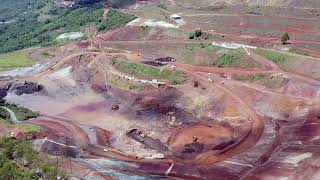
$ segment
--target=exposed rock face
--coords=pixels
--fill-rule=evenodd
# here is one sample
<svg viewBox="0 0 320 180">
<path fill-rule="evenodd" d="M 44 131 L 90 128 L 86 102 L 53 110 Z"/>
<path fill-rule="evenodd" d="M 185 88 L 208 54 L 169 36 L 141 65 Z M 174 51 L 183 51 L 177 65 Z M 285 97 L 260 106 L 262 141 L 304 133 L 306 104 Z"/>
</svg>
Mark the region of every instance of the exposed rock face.
<svg viewBox="0 0 320 180">
<path fill-rule="evenodd" d="M 161 140 L 155 139 L 154 139 L 145 135 L 145 134 L 137 129 L 133 129 L 127 132 L 127 136 L 128 136 L 146 146 L 147 148 L 154 149 L 160 152 L 163 152 L 168 150 L 168 148 L 159 141 Z"/>
<path fill-rule="evenodd" d="M 171 62 L 175 61 L 175 58 L 171 57 L 163 57 L 155 59 L 155 61 L 164 62 Z"/>
<path fill-rule="evenodd" d="M 41 91 L 43 88 L 43 86 L 35 82 L 28 82 L 26 81 L 22 83 L 18 82 L 10 83 L 6 85 L 6 89 L 9 91 L 13 91 L 15 94 L 21 96 L 19 95 L 28 94 L 33 94 L 33 93 Z M 1 90 L 0 92 L 1 94 Z"/>
<path fill-rule="evenodd" d="M 7 96 L 7 89 L 1 88 L 0 91 L 0 99 L 1 99 Z"/>
<path fill-rule="evenodd" d="M 42 146 L 42 151 L 52 155 L 61 156 L 63 156 L 71 158 L 76 158 L 80 153 L 80 149 L 76 148 L 78 147 L 70 146 L 60 143 L 56 143 L 52 141 L 46 141 Z"/>
<path fill-rule="evenodd" d="M 19 95 L 26 94 L 33 94 L 33 93 L 41 91 L 43 88 L 43 86 L 35 82 L 28 82 L 26 81 L 22 83 L 20 82 L 13 82 L 7 83 L 4 87 L 0 88 L 0 103 L 2 103 L 4 102 L 3 97 L 4 99 L 7 95 L 9 91 L 11 91 L 15 93 L 15 94 L 21 96 Z"/>
</svg>

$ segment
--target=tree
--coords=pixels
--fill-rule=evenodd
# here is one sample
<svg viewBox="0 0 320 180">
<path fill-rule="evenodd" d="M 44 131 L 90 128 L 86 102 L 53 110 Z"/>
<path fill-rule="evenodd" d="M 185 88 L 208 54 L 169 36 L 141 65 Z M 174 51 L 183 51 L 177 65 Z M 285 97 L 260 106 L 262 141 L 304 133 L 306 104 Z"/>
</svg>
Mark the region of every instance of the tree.
<svg viewBox="0 0 320 180">
<path fill-rule="evenodd" d="M 290 40 L 290 37 L 288 33 L 287 32 L 283 34 L 281 38 L 282 43 L 283 45 L 287 44 L 287 41 Z"/>
<path fill-rule="evenodd" d="M 201 29 L 197 29 L 196 31 L 195 29 L 195 37 L 197 37 L 197 38 L 202 36 L 202 30 Z"/>
<path fill-rule="evenodd" d="M 192 39 L 201 37 L 203 34 L 202 30 L 200 29 L 196 29 L 194 32 L 189 35 L 189 39 Z"/>
</svg>

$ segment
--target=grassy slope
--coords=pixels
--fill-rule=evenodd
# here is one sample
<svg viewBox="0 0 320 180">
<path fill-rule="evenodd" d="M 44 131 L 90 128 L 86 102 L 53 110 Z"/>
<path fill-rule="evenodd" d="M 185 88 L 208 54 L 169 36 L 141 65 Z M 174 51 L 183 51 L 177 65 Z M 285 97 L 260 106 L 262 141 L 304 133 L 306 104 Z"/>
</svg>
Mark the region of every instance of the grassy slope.
<svg viewBox="0 0 320 180">
<path fill-rule="evenodd" d="M 272 51 L 271 51 L 264 49 L 259 48 L 254 50 L 256 53 L 270 60 L 280 67 L 285 68 L 289 65 L 290 59 L 294 58 L 293 57 L 289 55 Z"/>
<path fill-rule="evenodd" d="M 259 73 L 250 75 L 239 74 L 235 74 L 233 77 L 234 79 L 242 81 L 248 81 L 253 82 L 265 79 L 266 78 L 270 75 L 267 74 Z"/>
<path fill-rule="evenodd" d="M 259 54 L 274 62 L 275 63 L 280 67 L 287 71 L 293 72 L 304 76 L 319 80 L 320 78 L 320 74 L 319 70 L 320 66 L 319 59 L 312 58 L 312 57 L 299 54 L 295 54 L 291 52 L 283 52 L 274 50 L 264 49 L 259 49 L 255 50 L 257 54 Z"/>
<path fill-rule="evenodd" d="M 121 88 L 119 89 L 132 90 L 143 90 L 147 85 L 148 87 L 148 85 L 135 82 L 129 81 L 128 81 L 125 79 L 119 76 L 111 76 L 108 80 L 109 83 L 116 87 Z"/>
<path fill-rule="evenodd" d="M 2 108 L 0 108 L 0 123 L 5 125 L 6 127 L 11 128 L 17 128 L 25 132 L 39 132 L 41 128 L 39 126 L 31 124 L 23 123 L 15 124 L 10 120 L 10 116 L 8 112 Z M 4 106 L 12 110 L 16 115 L 18 120 L 20 121 L 24 121 L 28 119 L 38 117 L 39 115 L 39 114 L 30 110 L 26 108 L 20 107 L 16 105 L 12 104 L 5 103 L 0 106 Z"/>
<path fill-rule="evenodd" d="M 133 76 L 146 78 L 152 80 L 150 79 L 155 79 L 168 80 L 173 84 L 181 84 L 186 80 L 186 76 L 184 72 L 175 70 L 165 69 L 161 71 L 161 69 L 146 65 L 142 64 L 129 62 L 123 61 L 115 61 L 113 64 L 118 70 L 129 74 Z"/>
<path fill-rule="evenodd" d="M 41 131 L 41 127 L 37 125 L 31 124 L 17 124 L 16 127 L 24 132 L 39 132 Z"/>
<path fill-rule="evenodd" d="M 5 110 L 1 108 L 0 111 L 0 123 L 4 125 L 8 128 L 12 129 L 16 128 L 19 129 L 24 132 L 38 132 L 41 130 L 40 126 L 35 125 L 31 124 L 23 123 L 15 124 L 10 120 L 10 116 L 8 112 Z M 21 108 L 13 105 L 6 104 L 5 106 L 9 108 L 15 112 L 18 119 L 24 121 L 22 120 L 26 120 L 26 119 L 38 116 L 38 114 L 31 111 L 25 108 Z"/>
<path fill-rule="evenodd" d="M 107 30 L 114 28 L 120 27 L 125 25 L 129 22 L 137 18 L 137 17 L 133 15 L 129 15 L 113 9 L 111 9 L 108 11 L 107 18 L 108 16 L 107 20 L 101 22 L 99 26 L 99 29 L 104 31 Z"/>
<path fill-rule="evenodd" d="M 241 49 L 240 49 L 226 53 L 221 57 L 219 59 L 215 64 L 219 67 L 223 68 L 224 67 L 253 67 L 257 66 L 257 63 L 251 60 L 247 59 L 245 51 Z"/>
<path fill-rule="evenodd" d="M 9 53 L 0 55 L 0 67 L 5 67 L 3 68 L 12 67 L 23 67 L 30 66 L 34 64 L 34 60 L 33 62 L 29 57 L 29 55 L 28 51 L 17 51 L 15 52 Z"/>
<path fill-rule="evenodd" d="M 11 120 L 0 119 L 0 124 L 2 124 L 8 128 L 13 129 L 17 128 L 18 129 L 22 131 L 23 132 L 30 133 L 35 132 L 39 132 L 41 131 L 41 127 L 37 125 L 25 123 L 15 124 L 10 121 Z"/>
<path fill-rule="evenodd" d="M 319 58 L 320 57 L 320 53 L 319 55 L 316 51 L 315 53 L 311 52 L 301 49 L 293 47 L 293 48 L 290 49 L 289 52 L 292 53 L 299 55 L 312 57 L 317 58 Z"/>
<path fill-rule="evenodd" d="M 5 105 L 4 103 L 4 106 L 12 110 L 16 115 L 19 121 L 23 121 L 27 120 L 31 118 L 35 118 L 39 116 L 39 113 L 35 112 L 32 111 L 26 108 L 18 106 L 14 104 L 10 104 L 6 103 Z"/>
</svg>

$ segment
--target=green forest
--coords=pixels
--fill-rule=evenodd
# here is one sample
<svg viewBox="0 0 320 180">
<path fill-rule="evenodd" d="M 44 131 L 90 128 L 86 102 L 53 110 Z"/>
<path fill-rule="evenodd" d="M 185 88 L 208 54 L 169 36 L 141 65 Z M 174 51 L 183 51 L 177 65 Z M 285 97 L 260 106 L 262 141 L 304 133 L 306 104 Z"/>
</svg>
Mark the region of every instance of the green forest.
<svg viewBox="0 0 320 180">
<path fill-rule="evenodd" d="M 126 14 L 116 10 L 110 10 L 106 20 L 102 19 L 103 10 L 100 1 L 88 4 L 83 2 L 75 5 L 72 7 L 60 7 L 55 4 L 53 0 L 34 0 L 26 2 L 24 1 L 19 2 L 13 1 L 9 7 L 5 5 L 10 4 L 8 0 L 0 0 L 0 16 L 3 17 L 0 24 L 0 53 L 10 52 L 30 47 L 39 46 L 49 46 L 57 44 L 55 39 L 60 35 L 67 32 L 75 32 L 84 31 L 85 26 L 94 26 L 103 31 L 124 25 L 134 19 L 135 19 L 135 16 Z M 13 13 L 5 13 L 11 10 Z M 17 4 L 16 8 L 13 4 Z M 9 19 L 14 17 L 14 19 Z"/>
<path fill-rule="evenodd" d="M 7 180 L 12 180 L 10 179 L 19 180 L 30 180 L 45 179 L 54 180 L 58 178 L 63 179 L 65 175 L 58 169 L 56 164 L 47 160 L 48 159 L 41 155 L 37 152 L 33 150 L 31 145 L 28 141 L 24 140 L 18 140 L 10 138 L 0 138 L 0 150 L 1 154 L 0 159 L 0 179 Z"/>
</svg>

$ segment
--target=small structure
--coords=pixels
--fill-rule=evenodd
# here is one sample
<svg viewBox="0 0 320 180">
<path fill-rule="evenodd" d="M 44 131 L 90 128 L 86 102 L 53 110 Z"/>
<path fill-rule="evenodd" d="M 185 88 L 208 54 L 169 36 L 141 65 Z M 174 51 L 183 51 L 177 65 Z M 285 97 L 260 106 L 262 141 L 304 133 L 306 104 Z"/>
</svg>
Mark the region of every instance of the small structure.
<svg viewBox="0 0 320 180">
<path fill-rule="evenodd" d="M 186 23 L 182 17 L 178 14 L 174 14 L 170 16 L 170 19 L 174 21 L 180 26 L 187 24 Z"/>
<path fill-rule="evenodd" d="M 174 20 L 178 20 L 183 18 L 178 14 L 174 14 L 170 16 L 170 19 Z"/>
<path fill-rule="evenodd" d="M 194 82 L 194 87 L 199 87 L 200 83 L 197 81 Z"/>
<path fill-rule="evenodd" d="M 167 62 L 157 61 L 144 61 L 141 63 L 145 64 L 158 67 L 162 66 L 167 65 Z"/>
<path fill-rule="evenodd" d="M 173 57 L 161 57 L 163 58 L 159 58 L 155 59 L 155 61 L 162 62 L 173 62 L 177 60 Z"/>
<path fill-rule="evenodd" d="M 119 110 L 119 105 L 113 105 L 112 108 L 113 111 L 115 111 Z"/>
<path fill-rule="evenodd" d="M 26 81 L 22 83 L 17 83 L 12 85 L 10 89 L 10 90 L 14 90 L 16 95 L 20 95 L 19 96 L 23 94 L 33 94 L 33 93 L 41 91 L 44 87 L 36 82 L 28 82 Z"/>
<path fill-rule="evenodd" d="M 228 75 L 224 74 L 220 74 L 221 79 L 222 78 L 226 78 L 224 79 L 230 80 L 232 78 Z"/>
<path fill-rule="evenodd" d="M 169 67 L 174 70 L 177 68 L 175 67 L 177 66 L 173 65 Z"/>
<path fill-rule="evenodd" d="M 193 143 L 196 143 L 198 139 L 196 136 L 193 136 Z"/>
<path fill-rule="evenodd" d="M 143 138 L 145 137 L 145 134 L 141 132 L 139 132 L 139 136 Z"/>
<path fill-rule="evenodd" d="M 66 7 L 73 7 L 75 5 L 75 1 L 67 0 L 59 0 L 58 3 L 58 5 Z"/>
</svg>

